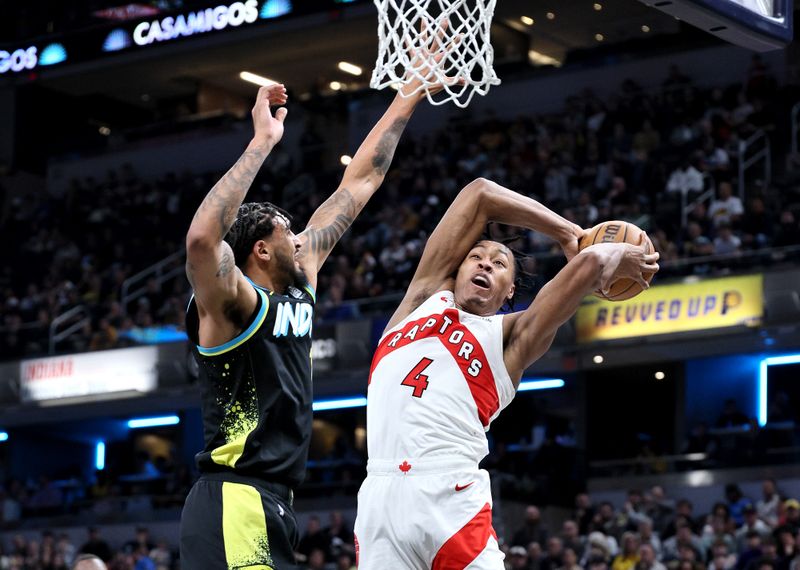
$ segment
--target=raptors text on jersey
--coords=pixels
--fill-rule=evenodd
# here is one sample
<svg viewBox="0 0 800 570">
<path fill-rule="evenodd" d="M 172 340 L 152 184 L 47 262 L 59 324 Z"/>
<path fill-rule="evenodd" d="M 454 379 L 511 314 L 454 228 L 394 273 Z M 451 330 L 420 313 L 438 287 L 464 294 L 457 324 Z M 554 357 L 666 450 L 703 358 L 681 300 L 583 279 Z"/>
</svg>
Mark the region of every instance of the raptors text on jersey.
<svg viewBox="0 0 800 570">
<path fill-rule="evenodd" d="M 371 459 L 427 458 L 456 455 L 474 460 L 476 464 L 489 452 L 485 434 L 491 422 L 514 396 L 515 389 L 503 362 L 502 315 L 483 317 L 461 311 L 455 307 L 452 291 L 443 291 L 434 294 L 404 320 L 383 335 L 373 359 L 369 382 L 367 418 L 368 450 Z"/>
</svg>

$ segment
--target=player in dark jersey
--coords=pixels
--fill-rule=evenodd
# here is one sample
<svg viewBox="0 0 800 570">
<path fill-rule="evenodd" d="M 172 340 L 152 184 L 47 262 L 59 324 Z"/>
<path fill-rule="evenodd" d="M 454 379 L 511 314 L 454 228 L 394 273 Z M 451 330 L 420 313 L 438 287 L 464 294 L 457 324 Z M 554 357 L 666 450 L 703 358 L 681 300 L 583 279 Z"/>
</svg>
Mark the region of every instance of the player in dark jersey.
<svg viewBox="0 0 800 570">
<path fill-rule="evenodd" d="M 292 508 L 292 490 L 303 481 L 312 425 L 311 330 L 318 271 L 330 252 L 383 181 L 406 123 L 423 95 L 405 98 L 398 95 L 367 137 L 344 173 L 340 187 L 318 208 L 301 234 L 293 234 L 289 214 L 270 203 L 241 203 L 262 164 L 282 135 L 286 109 L 281 107 L 272 115 L 269 105 L 287 102 L 283 85 L 261 87 L 252 113 L 255 135 L 244 154 L 208 194 L 197 211 L 187 235 L 187 276 L 195 292 L 187 316 L 187 329 L 194 344 L 203 392 L 204 449 L 196 456 L 201 476 L 188 495 L 181 522 L 181 564 L 189 570 L 260 569 L 294 568 L 293 550 L 298 534 Z"/>
</svg>

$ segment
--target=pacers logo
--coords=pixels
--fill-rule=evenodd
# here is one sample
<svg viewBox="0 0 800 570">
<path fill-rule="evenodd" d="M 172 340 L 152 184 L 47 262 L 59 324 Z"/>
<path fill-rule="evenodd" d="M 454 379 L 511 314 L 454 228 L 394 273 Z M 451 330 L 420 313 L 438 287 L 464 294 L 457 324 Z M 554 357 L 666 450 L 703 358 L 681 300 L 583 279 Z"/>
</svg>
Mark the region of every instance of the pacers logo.
<svg viewBox="0 0 800 570">
<path fill-rule="evenodd" d="M 300 303 L 294 304 L 290 302 L 283 302 L 278 305 L 273 333 L 275 337 L 288 336 L 290 328 L 294 337 L 300 337 L 308 335 L 311 330 L 313 314 L 313 309 L 311 305 L 306 303 Z"/>
</svg>

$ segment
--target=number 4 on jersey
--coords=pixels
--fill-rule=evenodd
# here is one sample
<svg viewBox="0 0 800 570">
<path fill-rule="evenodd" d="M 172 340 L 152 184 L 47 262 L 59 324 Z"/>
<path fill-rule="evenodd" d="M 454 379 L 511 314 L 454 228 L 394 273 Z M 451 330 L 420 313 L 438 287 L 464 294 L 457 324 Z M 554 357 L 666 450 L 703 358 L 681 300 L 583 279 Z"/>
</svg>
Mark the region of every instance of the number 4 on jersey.
<svg viewBox="0 0 800 570">
<path fill-rule="evenodd" d="M 428 376 L 422 373 L 433 361 L 428 358 L 422 358 L 418 364 L 411 370 L 401 383 L 401 385 L 412 387 L 414 389 L 412 394 L 414 397 L 421 398 L 423 393 L 428 387 Z"/>
</svg>

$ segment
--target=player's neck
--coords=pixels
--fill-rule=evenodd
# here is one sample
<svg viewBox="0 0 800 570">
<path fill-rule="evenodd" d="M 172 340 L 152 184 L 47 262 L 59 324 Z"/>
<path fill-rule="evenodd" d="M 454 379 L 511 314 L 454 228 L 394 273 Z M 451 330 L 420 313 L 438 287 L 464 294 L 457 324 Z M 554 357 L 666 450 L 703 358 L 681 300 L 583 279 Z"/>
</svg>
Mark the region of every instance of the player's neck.
<svg viewBox="0 0 800 570">
<path fill-rule="evenodd" d="M 289 284 L 273 276 L 268 273 L 257 268 L 248 267 L 246 270 L 245 275 L 251 282 L 260 287 L 268 290 L 279 295 L 285 294 Z"/>
</svg>

